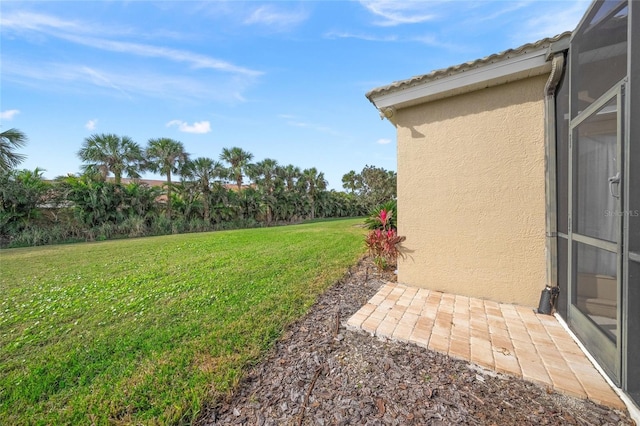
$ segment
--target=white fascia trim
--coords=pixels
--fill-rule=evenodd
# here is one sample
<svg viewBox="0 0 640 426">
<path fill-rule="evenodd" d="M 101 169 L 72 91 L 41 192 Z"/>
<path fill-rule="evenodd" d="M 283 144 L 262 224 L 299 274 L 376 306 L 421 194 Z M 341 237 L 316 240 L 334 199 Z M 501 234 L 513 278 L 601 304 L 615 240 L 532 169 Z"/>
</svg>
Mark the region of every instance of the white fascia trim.
<svg viewBox="0 0 640 426">
<path fill-rule="evenodd" d="M 373 98 L 374 103 L 378 109 L 395 106 L 397 108 L 418 103 L 422 100 L 427 100 L 431 98 L 445 98 L 448 91 L 452 94 L 459 94 L 476 89 L 482 86 L 487 87 L 500 83 L 542 74 L 550 70 L 550 64 L 547 60 L 548 46 L 540 49 L 510 58 L 500 60 L 494 63 L 483 65 L 464 71 L 459 71 L 454 74 L 406 88 L 400 88 L 396 91 Z M 518 78 L 509 79 L 510 75 Z"/>
</svg>

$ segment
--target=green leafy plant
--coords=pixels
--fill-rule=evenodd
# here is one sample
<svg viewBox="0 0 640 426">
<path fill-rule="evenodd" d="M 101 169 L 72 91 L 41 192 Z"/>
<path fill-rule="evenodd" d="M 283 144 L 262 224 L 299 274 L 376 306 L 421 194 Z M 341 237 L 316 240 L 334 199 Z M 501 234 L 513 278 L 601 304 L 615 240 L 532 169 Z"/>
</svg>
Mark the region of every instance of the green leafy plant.
<svg viewBox="0 0 640 426">
<path fill-rule="evenodd" d="M 390 200 L 373 209 L 365 220 L 365 227 L 370 230 L 390 228 L 391 229 L 397 229 L 397 200 Z M 382 211 L 385 211 L 386 221 L 383 223 L 380 216 Z"/>
<path fill-rule="evenodd" d="M 381 208 L 377 216 L 370 218 L 370 223 L 377 225 L 375 229 L 371 230 L 365 238 L 365 243 L 369 250 L 370 254 L 374 257 L 374 261 L 379 270 L 384 270 L 397 265 L 397 257 L 402 255 L 399 246 L 407 237 L 397 235 L 397 231 L 393 225 L 393 210 L 387 210 Z"/>
</svg>

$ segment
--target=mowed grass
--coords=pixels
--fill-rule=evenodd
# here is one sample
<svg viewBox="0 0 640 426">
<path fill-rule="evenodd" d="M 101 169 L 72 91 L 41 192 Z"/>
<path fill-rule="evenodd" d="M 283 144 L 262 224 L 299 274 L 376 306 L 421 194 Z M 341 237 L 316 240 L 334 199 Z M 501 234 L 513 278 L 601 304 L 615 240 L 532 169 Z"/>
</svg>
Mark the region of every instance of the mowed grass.
<svg viewBox="0 0 640 426">
<path fill-rule="evenodd" d="M 0 425 L 43 424 L 185 424 L 194 420 L 205 403 L 231 390 L 245 370 L 269 349 L 287 325 L 307 311 L 319 294 L 333 283 L 364 253 L 362 220 L 352 219 L 282 227 L 182 235 L 0 251 Z"/>
</svg>

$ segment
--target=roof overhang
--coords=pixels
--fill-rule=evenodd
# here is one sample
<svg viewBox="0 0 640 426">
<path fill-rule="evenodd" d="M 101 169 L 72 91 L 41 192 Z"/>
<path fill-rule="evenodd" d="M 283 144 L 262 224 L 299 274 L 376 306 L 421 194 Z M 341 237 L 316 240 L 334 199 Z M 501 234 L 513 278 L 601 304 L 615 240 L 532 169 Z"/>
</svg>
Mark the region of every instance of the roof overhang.
<svg viewBox="0 0 640 426">
<path fill-rule="evenodd" d="M 381 115 L 389 119 L 394 114 L 394 110 L 470 92 L 519 80 L 550 73 L 552 63 L 548 60 L 555 52 L 566 49 L 570 33 L 565 33 L 552 39 L 546 39 L 536 43 L 527 45 L 479 60 L 433 72 L 429 74 L 394 83 L 388 86 L 372 90 L 365 96 L 381 111 Z"/>
</svg>

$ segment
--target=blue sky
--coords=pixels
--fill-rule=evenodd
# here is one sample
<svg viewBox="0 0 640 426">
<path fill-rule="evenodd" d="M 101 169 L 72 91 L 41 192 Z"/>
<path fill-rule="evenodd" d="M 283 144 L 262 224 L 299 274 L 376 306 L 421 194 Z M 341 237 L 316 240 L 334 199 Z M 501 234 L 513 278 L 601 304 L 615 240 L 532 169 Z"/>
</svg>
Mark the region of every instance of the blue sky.
<svg viewBox="0 0 640 426">
<path fill-rule="evenodd" d="M 238 146 L 254 154 L 254 162 L 271 157 L 283 165 L 293 164 L 302 168 L 316 167 L 326 175 L 330 188 L 342 190 L 341 177 L 350 170 L 360 171 L 366 164 L 396 170 L 396 131 L 388 121 L 381 121 L 376 110 L 364 96 L 369 89 L 475 59 L 574 29 L 591 2 L 587 1 L 320 1 L 247 1 L 1 1 L 0 6 L 0 129 L 18 128 L 30 139 L 27 147 L 19 151 L 29 156 L 20 168 L 44 168 L 46 178 L 79 172 L 81 164 L 76 154 L 84 139 L 94 134 L 111 133 L 130 137 L 144 147 L 151 138 L 168 137 L 181 141 L 193 158 L 201 156 L 217 159 L 224 147 Z"/>
</svg>

